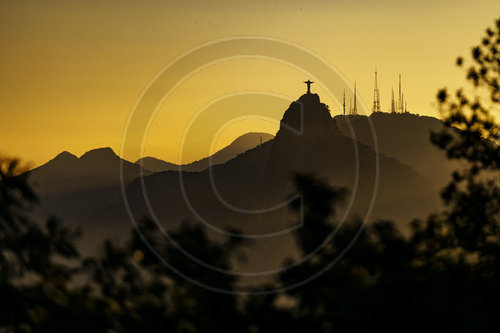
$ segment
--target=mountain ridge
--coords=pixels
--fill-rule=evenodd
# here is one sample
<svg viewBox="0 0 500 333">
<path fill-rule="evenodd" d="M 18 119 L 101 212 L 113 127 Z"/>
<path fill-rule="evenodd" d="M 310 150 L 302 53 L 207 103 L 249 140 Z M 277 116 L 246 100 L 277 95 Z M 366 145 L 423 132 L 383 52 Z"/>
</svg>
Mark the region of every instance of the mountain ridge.
<svg viewBox="0 0 500 333">
<path fill-rule="evenodd" d="M 150 172 L 139 165 L 124 160 L 126 168 L 131 167 L 133 172 L 128 173 L 124 196 L 117 180 L 120 158 L 106 148 L 88 152 L 79 158 L 69 153 L 62 153 L 58 160 L 89 166 L 91 160 L 100 160 L 103 155 L 113 166 L 101 166 L 96 162 L 91 169 L 113 170 L 114 176 L 106 175 L 107 184 L 86 191 L 76 185 L 55 197 L 49 196 L 50 208 L 71 220 L 77 218 L 86 231 L 83 242 L 87 251 L 107 237 L 120 238 L 129 232 L 131 226 L 128 211 L 137 220 L 147 217 L 154 218 L 166 230 L 177 227 L 184 219 L 207 225 L 211 237 L 220 237 L 219 233 L 237 229 L 246 234 L 257 236 L 255 247 L 249 255 L 262 266 L 240 266 L 243 271 L 253 271 L 257 269 L 274 269 L 293 246 L 292 236 L 282 232 L 289 229 L 295 218 L 287 208 L 286 201 L 294 192 L 291 176 L 297 172 L 313 173 L 321 177 L 332 186 L 349 188 L 350 196 L 338 212 L 349 219 L 356 216 L 362 217 L 372 211 L 371 219 L 394 219 L 404 226 L 409 218 L 426 215 L 436 209 L 439 196 L 408 160 L 404 149 L 399 150 L 389 144 L 413 139 L 404 129 L 391 136 L 394 119 L 406 119 L 390 114 L 351 117 L 331 116 L 328 108 L 316 94 L 308 94 L 291 103 L 283 114 L 279 130 L 274 138 L 236 155 L 222 163 L 210 165 L 194 172 L 185 169 L 156 172 Z M 380 139 L 378 156 L 373 142 L 370 143 L 369 120 L 374 120 Z M 427 138 L 429 123 L 424 120 L 422 126 L 415 126 L 418 136 Z M 357 141 L 346 133 L 347 121 L 351 121 L 357 136 Z M 426 143 L 416 148 L 426 152 L 429 148 Z M 93 175 L 94 181 L 102 182 L 104 178 Z M 78 206 L 88 207 L 83 213 Z M 89 178 L 81 178 L 87 185 Z M 370 206 L 375 196 L 375 206 Z M 47 196 L 42 194 L 43 200 L 47 201 Z M 141 170 L 145 177 L 139 178 Z M 276 235 L 271 237 L 261 235 Z"/>
<path fill-rule="evenodd" d="M 459 167 L 459 162 L 449 160 L 444 152 L 430 142 L 431 132 L 439 131 L 445 128 L 444 122 L 434 117 L 407 113 L 372 113 L 371 115 L 345 116 L 335 116 L 334 118 L 341 133 L 350 138 L 354 137 L 359 141 L 372 147 L 378 146 L 379 150 L 388 156 L 393 157 L 412 168 L 430 182 L 434 184 L 436 190 L 441 189 L 450 179 L 451 172 Z M 376 143 L 372 135 L 376 134 Z M 372 125 L 374 130 L 372 133 Z"/>
<path fill-rule="evenodd" d="M 254 235 L 252 250 L 248 254 L 251 264 L 238 266 L 240 270 L 247 272 L 277 269 L 286 255 L 293 257 L 294 239 L 286 231 L 297 222 L 284 203 L 295 193 L 291 176 L 297 172 L 313 173 L 321 177 L 332 186 L 348 188 L 350 195 L 339 210 L 340 217 L 346 214 L 347 219 L 357 216 L 363 217 L 371 212 L 370 219 L 391 219 L 399 221 L 401 226 L 407 225 L 407 218 L 425 215 L 435 209 L 439 196 L 431 196 L 432 192 L 427 183 L 414 170 L 397 159 L 375 151 L 371 146 L 343 135 L 337 123 L 330 115 L 328 108 L 315 95 L 303 96 L 291 104 L 284 113 L 279 130 L 275 138 L 244 153 L 224 163 L 195 173 L 170 171 L 155 173 L 140 180 L 136 179 L 125 189 L 126 201 L 116 202 L 100 214 L 93 222 L 96 228 L 104 221 L 119 220 L 122 227 L 129 220 L 124 205 L 136 220 L 146 217 L 154 218 L 166 230 L 176 228 L 183 219 L 205 224 L 212 238 L 236 228 L 246 235 Z M 116 223 L 108 229 L 117 231 L 120 227 Z M 374 196 L 376 205 L 371 206 Z M 376 168 L 378 162 L 379 167 L 378 174 Z"/>
<path fill-rule="evenodd" d="M 249 132 L 240 136 L 231 142 L 230 144 L 216 152 L 208 156 L 190 163 L 180 165 L 149 156 L 141 158 L 134 163 L 136 163 L 149 170 L 156 172 L 173 170 L 192 171 L 202 171 L 210 166 L 224 163 L 242 153 L 256 146 L 261 143 L 265 143 L 275 137 L 271 134 L 262 132 Z"/>
</svg>

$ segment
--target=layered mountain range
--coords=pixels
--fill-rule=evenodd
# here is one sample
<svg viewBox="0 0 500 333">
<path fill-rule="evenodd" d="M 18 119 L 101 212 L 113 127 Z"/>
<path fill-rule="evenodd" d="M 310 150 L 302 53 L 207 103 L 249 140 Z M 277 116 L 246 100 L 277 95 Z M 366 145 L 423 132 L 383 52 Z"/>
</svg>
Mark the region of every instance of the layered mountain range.
<svg viewBox="0 0 500 333">
<path fill-rule="evenodd" d="M 293 174 L 299 172 L 316 174 L 333 186 L 345 188 L 350 192 L 336 219 L 348 221 L 356 215 L 368 221 L 379 219 L 393 219 L 403 227 L 415 217 L 423 217 L 439 208 L 440 203 L 438 190 L 447 180 L 454 165 L 446 159 L 446 155 L 429 142 L 430 132 L 442 128 L 442 122 L 434 118 L 407 114 L 376 113 L 369 116 L 331 116 L 328 108 L 316 94 L 308 93 L 291 103 L 282 118 L 279 130 L 274 138 L 269 134 L 251 133 L 236 140 L 233 144 L 209 157 L 193 163 L 181 166 L 151 158 L 145 158 L 133 163 L 121 159 L 109 148 L 93 150 L 80 157 L 64 152 L 46 164 L 31 171 L 31 180 L 42 197 L 38 215 L 56 214 L 73 224 L 81 226 L 87 236 L 82 241 L 83 247 L 90 250 L 105 237 L 119 238 L 129 232 L 132 221 L 147 217 L 154 219 L 159 227 L 159 232 L 167 232 L 185 219 L 198 223 L 204 223 L 214 238 L 229 235 L 252 238 L 251 264 L 238 268 L 248 272 L 271 270 L 279 266 L 284 256 L 293 253 L 293 240 L 288 230 L 300 227 L 300 215 L 292 215 L 287 206 L 288 200 L 294 197 Z M 121 188 L 120 169 L 123 173 L 123 194 Z"/>
</svg>

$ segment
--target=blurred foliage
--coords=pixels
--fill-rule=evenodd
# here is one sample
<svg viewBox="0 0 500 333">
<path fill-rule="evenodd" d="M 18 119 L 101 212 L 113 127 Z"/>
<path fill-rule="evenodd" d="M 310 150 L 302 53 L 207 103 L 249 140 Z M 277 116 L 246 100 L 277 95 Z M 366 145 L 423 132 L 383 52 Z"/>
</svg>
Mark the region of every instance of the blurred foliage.
<svg viewBox="0 0 500 333">
<path fill-rule="evenodd" d="M 74 243 L 80 232 L 68 229 L 52 217 L 43 225 L 31 220 L 29 216 L 29 209 L 38 199 L 27 184 L 27 175 L 16 160 L 1 159 L 0 164 L 0 332 L 166 332 L 235 332 L 241 315 L 238 310 L 237 299 L 233 296 L 213 292 L 197 286 L 168 270 L 153 253 L 140 236 L 147 238 L 150 246 L 173 266 L 194 279 L 198 279 L 223 290 L 233 290 L 236 278 L 222 273 L 212 273 L 189 259 L 179 248 L 189 248 L 193 256 L 222 268 L 230 268 L 229 257 L 241 242 L 233 240 L 222 243 L 209 240 L 202 226 L 184 223 L 178 231 L 170 234 L 172 241 L 168 242 L 158 235 L 156 224 L 148 220 L 141 221 L 139 228 L 141 234 L 133 230 L 126 244 L 115 244 L 110 241 L 104 242 L 101 256 L 81 258 Z"/>
<path fill-rule="evenodd" d="M 498 245 L 500 210 L 500 191 L 498 182 L 500 178 L 500 127 L 497 120 L 500 115 L 500 19 L 498 19 L 494 28 L 488 28 L 481 44 L 472 48 L 472 59 L 466 70 L 466 76 L 472 87 L 471 91 L 467 92 L 463 89 L 459 89 L 453 94 L 442 88 L 437 95 L 439 104 L 447 129 L 431 135 L 431 139 L 434 144 L 446 151 L 449 158 L 463 161 L 463 168 L 454 172 L 450 183 L 442 190 L 442 198 L 448 209 L 443 215 L 433 218 L 430 222 L 437 233 L 446 234 L 439 240 L 454 248 L 458 260 L 475 257 L 474 261 L 478 261 L 476 271 L 492 270 L 496 272 L 498 265 Z M 459 67 L 466 66 L 464 59 L 460 57 L 456 61 Z"/>
<path fill-rule="evenodd" d="M 166 240 L 153 222 L 144 219 L 123 245 L 105 241 L 101 256 L 82 258 L 74 245 L 79 232 L 68 228 L 52 217 L 42 224 L 31 220 L 28 213 L 38 199 L 26 182 L 27 175 L 17 160 L 0 159 L 0 332 L 335 332 L 359 332 L 373 330 L 416 332 L 428 331 L 449 332 L 489 332 L 500 328 L 500 237 L 499 232 L 500 202 L 499 173 L 500 157 L 498 124 L 493 116 L 500 104 L 499 78 L 500 74 L 500 19 L 494 29 L 488 29 L 480 45 L 472 49 L 472 63 L 466 71 L 473 88 L 473 98 L 461 88 L 452 95 L 444 88 L 437 95 L 447 129 L 432 134 L 431 141 L 445 151 L 449 158 L 463 161 L 463 168 L 454 172 L 451 180 L 441 193 L 446 208 L 424 220 L 412 221 L 410 235 L 403 235 L 391 221 L 379 221 L 366 225 L 357 220 L 341 225 L 335 222 L 336 207 L 345 197 L 345 190 L 332 188 L 312 175 L 296 175 L 294 181 L 303 201 L 291 203 L 291 209 L 304 212 L 304 226 L 295 234 L 297 246 L 303 255 L 312 254 L 303 264 L 286 270 L 273 282 L 255 289 L 255 291 L 298 285 L 277 295 L 239 297 L 209 290 L 192 282 L 201 281 L 220 290 L 235 290 L 238 281 L 235 276 L 212 270 L 189 257 L 180 249 L 187 248 L 192 256 L 221 270 L 231 269 L 231 258 L 244 243 L 235 240 L 215 241 L 210 239 L 201 225 L 185 223 Z M 167 268 L 162 259 L 192 279 L 186 278 Z M 457 66 L 464 66 L 464 59 L 458 57 Z"/>
<path fill-rule="evenodd" d="M 295 302 L 289 326 L 284 331 L 332 332 L 337 331 L 368 331 L 374 328 L 390 331 L 486 332 L 497 330 L 500 325 L 498 300 L 500 296 L 500 198 L 499 177 L 500 159 L 498 113 L 500 102 L 499 80 L 500 76 L 500 18 L 494 29 L 488 28 L 480 46 L 472 48 L 472 62 L 467 71 L 467 79 L 473 84 L 470 93 L 461 88 L 452 95 L 445 89 L 439 90 L 437 98 L 446 128 L 431 135 L 431 141 L 446 152 L 448 158 L 462 161 L 462 168 L 453 172 L 450 183 L 441 191 L 445 209 L 428 217 L 425 221 L 416 220 L 411 223 L 411 233 L 403 236 L 391 221 L 380 221 L 367 225 L 361 234 L 362 224 L 359 220 L 342 227 L 327 244 L 306 263 L 283 273 L 280 278 L 280 286 L 292 285 L 312 276 L 331 264 L 336 264 L 305 286 L 286 292 Z M 340 190 L 330 189 L 310 175 L 297 175 L 296 184 L 306 206 L 305 227 L 295 236 L 305 255 L 311 251 L 310 243 L 318 244 L 339 225 L 330 220 L 331 205 L 336 204 L 341 196 Z M 266 332 L 277 331 L 270 326 L 259 331 Z M 459 58 L 456 65 L 464 67 L 464 60 Z M 355 245 L 349 248 L 354 239 Z"/>
</svg>

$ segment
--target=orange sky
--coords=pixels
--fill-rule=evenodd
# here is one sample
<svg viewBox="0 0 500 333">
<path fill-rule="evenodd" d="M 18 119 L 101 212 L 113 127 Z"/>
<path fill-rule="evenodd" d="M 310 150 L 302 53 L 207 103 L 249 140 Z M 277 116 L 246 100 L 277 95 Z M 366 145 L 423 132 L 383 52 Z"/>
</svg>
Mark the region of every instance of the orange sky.
<svg viewBox="0 0 500 333">
<path fill-rule="evenodd" d="M 389 107 L 391 86 L 397 87 L 397 74 L 403 73 L 403 85 L 410 111 L 421 114 L 438 115 L 432 103 L 438 87 L 463 85 L 464 74 L 453 65 L 457 55 L 469 55 L 469 48 L 478 43 L 485 29 L 500 13 L 500 1 L 427 0 L 417 1 L 362 0 L 322 1 L 132 1 L 0 1 L 0 152 L 41 164 L 65 149 L 79 155 L 92 148 L 110 146 L 118 153 L 124 127 L 137 98 L 156 74 L 178 55 L 210 40 L 237 35 L 258 35 L 281 38 L 301 45 L 325 58 L 351 81 L 356 81 L 361 96 L 370 107 L 373 96 L 373 70 L 378 67 L 382 109 L 386 111 Z M 216 64 L 200 71 L 182 82 L 162 104 L 145 137 L 144 153 L 177 163 L 180 150 L 185 162 L 203 157 L 211 150 L 220 148 L 239 135 L 249 131 L 276 132 L 278 119 L 289 103 L 304 92 L 303 80 L 309 78 L 300 69 L 264 59 L 236 59 Z M 191 143 L 179 149 L 184 129 L 203 108 L 210 111 L 193 125 L 189 133 Z M 335 114 L 340 107 L 318 86 L 313 86 Z M 258 108 L 261 117 L 240 117 Z M 260 90 L 262 94 L 246 93 Z M 125 156 L 133 161 L 137 156 Z"/>
</svg>

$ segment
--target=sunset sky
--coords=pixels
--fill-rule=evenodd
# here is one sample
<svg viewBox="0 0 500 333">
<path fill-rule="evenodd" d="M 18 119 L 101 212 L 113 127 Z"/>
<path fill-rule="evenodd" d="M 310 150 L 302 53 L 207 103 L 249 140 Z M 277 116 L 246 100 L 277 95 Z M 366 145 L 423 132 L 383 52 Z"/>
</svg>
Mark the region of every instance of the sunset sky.
<svg viewBox="0 0 500 333">
<path fill-rule="evenodd" d="M 402 73 L 404 90 L 410 112 L 438 116 L 434 102 L 437 89 L 444 86 L 457 87 L 464 84 L 464 73 L 454 65 L 457 55 L 469 55 L 471 47 L 479 42 L 485 30 L 500 14 L 500 0 L 444 0 L 398 1 L 394 0 L 270 1 L 159 1 L 83 1 L 10 1 L 0 0 L 0 152 L 5 155 L 17 156 L 36 165 L 44 163 L 65 149 L 79 156 L 90 149 L 108 146 L 119 152 L 124 128 L 135 101 L 157 73 L 177 56 L 210 40 L 239 35 L 258 35 L 283 39 L 297 44 L 326 59 L 352 82 L 356 81 L 359 93 L 369 108 L 372 104 L 374 68 L 378 68 L 382 110 L 388 111 L 392 86 L 396 91 L 398 74 Z M 201 158 L 227 144 L 238 136 L 250 131 L 276 132 L 279 118 L 290 102 L 305 92 L 303 81 L 310 78 L 299 69 L 265 59 L 234 59 L 212 65 L 186 79 L 164 101 L 145 136 L 144 154 L 178 163 L 181 150 L 184 163 Z M 340 114 L 340 105 L 328 97 L 320 87 L 313 85 L 313 91 L 318 92 L 333 114 Z M 186 126 L 192 123 L 189 143 L 181 149 L 180 145 Z M 203 109 L 210 111 L 193 123 L 194 116 Z M 124 156 L 132 161 L 139 156 Z M 254 113 L 261 116 L 244 117 Z"/>
</svg>

